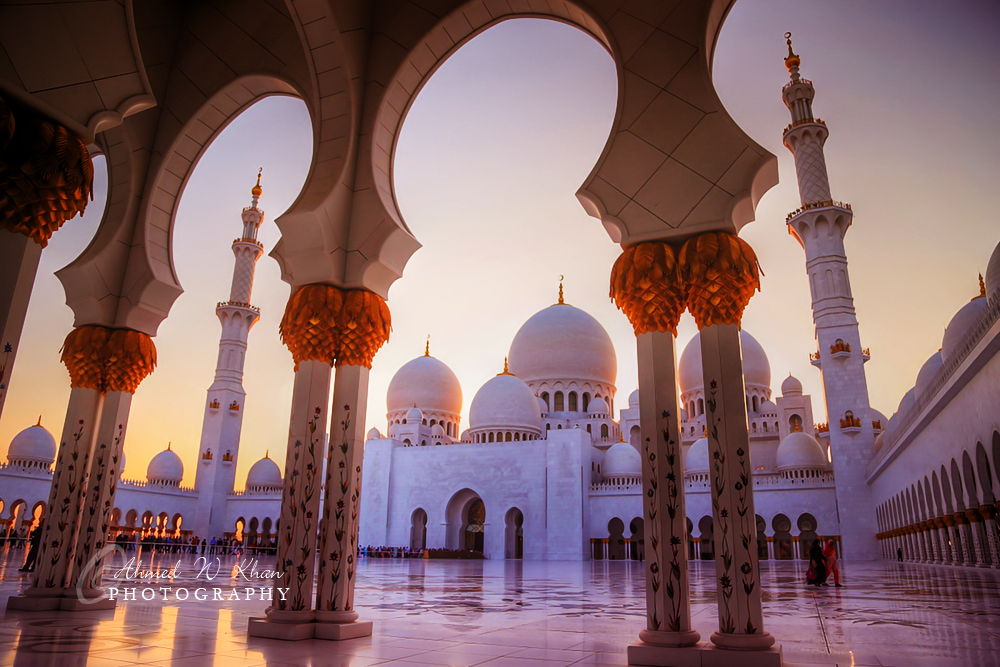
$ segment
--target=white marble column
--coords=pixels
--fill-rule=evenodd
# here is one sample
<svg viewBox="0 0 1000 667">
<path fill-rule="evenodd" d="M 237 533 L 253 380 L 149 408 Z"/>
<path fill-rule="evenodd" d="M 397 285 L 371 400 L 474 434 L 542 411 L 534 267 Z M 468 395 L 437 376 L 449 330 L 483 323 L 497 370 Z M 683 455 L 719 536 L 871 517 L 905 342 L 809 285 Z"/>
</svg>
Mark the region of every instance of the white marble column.
<svg viewBox="0 0 1000 667">
<path fill-rule="evenodd" d="M 121 391 L 110 391 L 105 394 L 96 436 L 89 476 L 87 504 L 83 512 L 75 566 L 74 583 L 62 605 L 63 609 L 94 609 L 115 608 L 114 600 L 103 599 L 104 591 L 101 586 L 105 557 L 104 549 L 115 503 L 115 494 L 121 471 L 123 446 L 133 393 Z"/>
<path fill-rule="evenodd" d="M 741 650 L 761 650 L 771 648 L 775 639 L 765 631 L 763 622 L 752 477 L 745 392 L 740 343 L 739 326 L 734 324 L 717 324 L 700 329 L 706 403 L 706 413 L 711 471 L 710 476 L 713 510 L 719 629 L 710 639 L 717 647 Z"/>
<path fill-rule="evenodd" d="M 319 566 L 315 616 L 316 620 L 315 637 L 325 639 L 341 640 L 372 635 L 372 622 L 358 622 L 358 614 L 354 610 L 362 468 L 364 451 L 366 411 L 370 369 L 361 365 L 341 365 L 336 368 L 324 495 L 324 506 L 318 554 Z"/>
<path fill-rule="evenodd" d="M 59 608 L 66 588 L 71 586 L 79 535 L 79 528 L 85 503 L 88 471 L 102 400 L 101 391 L 76 386 L 71 391 L 58 454 L 56 460 L 49 500 L 43 524 L 43 531 L 32 586 L 18 596 L 12 596 L 7 603 L 7 609 L 36 610 L 50 610 Z"/>
<path fill-rule="evenodd" d="M 0 228 L 0 415 L 2 415 L 5 400 L 9 391 L 10 379 L 18 348 L 21 334 L 42 250 L 41 246 L 24 234 Z"/>
<path fill-rule="evenodd" d="M 972 543 L 975 554 L 975 563 L 977 567 L 989 567 L 987 551 L 988 547 L 981 517 L 978 509 L 968 508 L 965 513 L 969 521 L 968 529 L 972 537 Z"/>
<path fill-rule="evenodd" d="M 314 611 L 312 607 L 316 541 L 319 521 L 319 505 L 321 490 L 321 475 L 332 366 L 324 361 L 302 361 L 295 373 L 281 510 L 278 527 L 276 570 L 281 574 L 275 579 L 271 605 L 266 611 L 266 619 L 251 618 L 248 629 L 250 636 L 290 639 L 304 639 L 313 637 Z"/>
<path fill-rule="evenodd" d="M 949 558 L 949 563 L 953 565 L 958 565 L 962 563 L 961 554 L 961 537 L 958 530 L 953 516 L 948 515 L 944 517 L 948 539 L 950 543 L 948 548 Z"/>
<path fill-rule="evenodd" d="M 954 514 L 956 525 L 956 531 L 958 534 L 963 560 L 963 564 L 969 566 L 975 564 L 974 555 L 974 549 L 970 535 L 968 521 L 963 511 L 959 511 Z"/>
<path fill-rule="evenodd" d="M 929 562 L 934 563 L 941 563 L 940 545 L 937 536 L 937 530 L 932 521 L 925 522 L 927 539 L 930 544 L 930 553 L 931 557 Z"/>
<path fill-rule="evenodd" d="M 984 505 L 978 510 L 983 521 L 983 525 L 986 537 L 987 546 L 990 557 L 990 563 L 992 567 L 1000 567 L 1000 543 L 998 543 L 997 527 L 995 519 L 996 511 L 993 505 Z"/>
<path fill-rule="evenodd" d="M 684 477 L 679 419 L 680 412 L 676 360 L 676 340 L 671 332 L 650 331 L 637 336 L 640 410 L 640 448 L 643 470 L 643 506 L 646 583 L 646 626 L 638 635 L 643 644 L 629 647 L 628 653 L 631 664 L 666 664 L 649 658 L 672 659 L 681 662 L 701 637 L 691 624 L 687 521 L 685 506 Z"/>
</svg>

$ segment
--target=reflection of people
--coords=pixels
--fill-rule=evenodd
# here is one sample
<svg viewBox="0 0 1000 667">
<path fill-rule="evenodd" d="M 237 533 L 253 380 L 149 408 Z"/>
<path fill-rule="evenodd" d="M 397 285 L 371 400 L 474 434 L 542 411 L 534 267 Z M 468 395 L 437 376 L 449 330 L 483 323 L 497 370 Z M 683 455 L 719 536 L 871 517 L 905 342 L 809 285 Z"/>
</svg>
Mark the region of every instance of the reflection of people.
<svg viewBox="0 0 1000 667">
<path fill-rule="evenodd" d="M 30 533 L 30 547 L 24 564 L 20 571 L 30 572 L 34 571 L 42 535 L 42 528 L 40 524 Z"/>
<path fill-rule="evenodd" d="M 835 585 L 837 587 L 842 587 L 839 577 L 839 566 L 837 557 L 835 544 L 833 540 L 828 540 L 824 549 L 823 552 L 826 567 L 828 572 L 833 574 Z"/>
<path fill-rule="evenodd" d="M 813 544 L 809 551 L 810 562 L 807 574 L 807 583 L 818 586 L 822 585 L 826 585 L 827 572 L 822 548 L 818 539 L 813 542 Z"/>
</svg>

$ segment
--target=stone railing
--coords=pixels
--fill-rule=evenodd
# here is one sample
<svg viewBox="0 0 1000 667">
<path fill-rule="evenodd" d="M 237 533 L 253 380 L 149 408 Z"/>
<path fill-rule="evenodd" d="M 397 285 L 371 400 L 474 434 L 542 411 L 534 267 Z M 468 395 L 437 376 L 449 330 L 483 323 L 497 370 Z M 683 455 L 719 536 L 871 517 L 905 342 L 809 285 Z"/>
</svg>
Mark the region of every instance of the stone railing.
<svg viewBox="0 0 1000 667">
<path fill-rule="evenodd" d="M 789 488 L 797 488 L 808 487 L 815 488 L 834 487 L 834 475 L 833 471 L 811 470 L 793 470 L 789 471 L 768 473 L 754 473 L 752 478 L 755 489 Z M 709 475 L 704 474 L 685 475 L 685 490 L 695 492 L 710 491 L 711 487 Z"/>
<path fill-rule="evenodd" d="M 245 497 L 268 496 L 280 496 L 284 489 L 280 487 L 255 487 L 238 491 L 230 491 L 228 494 L 229 497 Z"/>
<path fill-rule="evenodd" d="M 898 416 L 898 424 L 894 428 L 891 437 L 887 437 L 885 445 L 875 456 L 868 471 L 874 470 L 911 428 L 941 389 L 951 378 L 987 333 L 1000 319 L 1000 298 L 993 298 L 979 319 L 969 332 L 965 341 L 950 360 L 936 373 L 927 385 L 925 391 L 919 395 L 909 409 Z"/>
<path fill-rule="evenodd" d="M 608 479 L 601 482 L 591 484 L 590 491 L 595 492 L 612 493 L 626 491 L 630 493 L 641 493 L 642 487 L 642 476 L 622 476 Z"/>
<path fill-rule="evenodd" d="M 226 307 L 237 307 L 251 310 L 258 313 L 261 312 L 259 308 L 248 303 L 230 300 L 231 301 L 217 302 L 217 308 Z"/>
<path fill-rule="evenodd" d="M 809 124 L 817 124 L 826 127 L 826 122 L 819 118 L 808 118 L 795 121 L 786 126 L 782 134 L 788 133 L 787 132 L 796 127 Z"/>
<path fill-rule="evenodd" d="M 791 81 L 785 84 L 782 89 L 782 92 L 795 85 L 803 84 L 808 85 L 813 85 L 811 80 L 806 79 L 801 77 L 797 80 Z"/>
<path fill-rule="evenodd" d="M 53 476 L 52 464 L 47 464 L 39 462 L 25 462 L 15 461 L 11 462 L 0 463 L 0 471 L 5 470 L 15 471 L 19 474 L 33 474 L 39 476 Z"/>
<path fill-rule="evenodd" d="M 786 217 L 786 222 L 789 222 L 793 218 L 806 211 L 816 209 L 830 207 L 836 207 L 848 210 L 852 210 L 850 204 L 833 200 L 818 201 L 820 202 L 807 203 L 790 213 Z"/>
<path fill-rule="evenodd" d="M 119 487 L 138 488 L 147 488 L 154 491 L 162 491 L 174 493 L 191 494 L 196 494 L 197 490 L 193 487 L 172 486 L 168 484 L 157 482 L 152 483 L 147 480 L 129 479 L 122 478 L 119 481 Z"/>
</svg>

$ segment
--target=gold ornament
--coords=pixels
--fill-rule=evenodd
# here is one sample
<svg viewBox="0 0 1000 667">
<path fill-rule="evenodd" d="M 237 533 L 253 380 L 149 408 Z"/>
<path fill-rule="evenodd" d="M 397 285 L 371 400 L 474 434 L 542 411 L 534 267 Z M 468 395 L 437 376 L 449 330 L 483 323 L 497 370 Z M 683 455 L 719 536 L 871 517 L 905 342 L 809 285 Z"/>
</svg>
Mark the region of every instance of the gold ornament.
<svg viewBox="0 0 1000 667">
<path fill-rule="evenodd" d="M 686 241 L 682 247 L 678 257 L 679 272 L 686 285 L 687 305 L 700 329 L 716 324 L 739 324 L 744 310 L 754 292 L 760 289 L 759 266 L 756 256 L 750 245 L 736 235 L 718 232 L 707 232 Z"/>
<path fill-rule="evenodd" d="M 27 235 L 44 248 L 54 232 L 67 220 L 84 211 L 91 194 L 93 175 L 92 161 L 85 144 L 65 128 L 21 107 L 13 107 L 0 97 L 0 227 Z"/>
<path fill-rule="evenodd" d="M 385 301 L 376 294 L 363 290 L 344 290 L 328 285 L 314 284 L 300 287 L 289 299 L 279 329 L 283 341 L 292 353 L 296 371 L 303 360 L 321 361 L 333 365 L 363 365 L 370 368 L 374 355 L 388 339 L 391 328 L 391 316 Z"/>
<path fill-rule="evenodd" d="M 336 359 L 336 343 L 338 339 L 336 328 L 338 319 L 343 303 L 343 296 L 340 290 L 332 286 L 321 284 L 313 284 L 300 287 L 290 297 L 279 327 L 279 332 L 282 340 L 292 354 L 297 371 L 302 361 L 320 361 L 333 365 Z"/>
<path fill-rule="evenodd" d="M 625 250 L 616 261 L 611 271 L 610 294 L 617 307 L 625 313 L 632 325 L 636 335 L 652 331 L 668 331 L 676 335 L 676 328 L 685 307 L 685 286 L 678 273 L 678 266 L 673 247 L 666 242 L 654 241 L 639 244 Z"/>
<path fill-rule="evenodd" d="M 343 307 L 339 320 L 339 345 L 336 365 L 360 365 L 370 369 L 374 356 L 389 338 L 391 327 L 391 314 L 385 302 L 379 295 L 363 290 L 349 290 L 344 293 Z"/>
<path fill-rule="evenodd" d="M 87 325 L 76 328 L 68 334 L 64 342 L 61 357 L 71 376 L 71 386 L 93 389 L 103 392 L 112 391 L 135 392 L 142 380 L 152 372 L 157 363 L 156 348 L 151 338 L 143 333 L 125 329 L 116 329 L 95 325 Z"/>
</svg>

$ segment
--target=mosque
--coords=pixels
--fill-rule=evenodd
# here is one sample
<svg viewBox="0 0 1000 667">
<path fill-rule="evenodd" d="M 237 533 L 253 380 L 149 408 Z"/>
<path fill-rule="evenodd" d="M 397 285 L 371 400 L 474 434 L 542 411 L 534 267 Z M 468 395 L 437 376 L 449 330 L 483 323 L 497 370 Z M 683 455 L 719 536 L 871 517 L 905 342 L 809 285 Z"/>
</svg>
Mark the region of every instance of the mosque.
<svg viewBox="0 0 1000 667">
<path fill-rule="evenodd" d="M 864 367 L 870 356 L 860 342 L 843 240 L 854 216 L 849 206 L 831 199 L 823 148 L 829 131 L 812 113 L 813 84 L 798 76 L 798 58 L 789 58 L 792 79 L 781 92 L 793 118 L 783 137 L 795 160 L 803 206 L 787 218 L 788 229 L 804 248 L 819 349 L 810 359 L 823 375 L 825 407 L 817 411 L 795 377 L 784 378 L 775 397 L 767 354 L 749 332 L 740 332 L 759 559 L 798 559 L 817 536 L 841 541 L 846 556 L 1000 567 L 997 482 L 1000 473 L 1000 244 L 993 251 L 978 295 L 960 308 L 944 332 L 941 349 L 931 355 L 890 420 L 869 406 Z M 557 303 L 531 316 L 515 335 L 501 372 L 478 389 L 470 405 L 467 429 L 461 425 L 462 388 L 453 371 L 428 350 L 399 369 L 389 385 L 386 432 L 371 428 L 364 449 L 359 544 L 425 549 L 473 550 L 493 559 L 581 560 L 642 558 L 644 544 L 643 481 L 638 390 L 616 409 L 617 356 L 607 332 L 591 315 L 565 302 L 561 284 Z M 223 330 L 214 380 L 207 393 L 195 486 L 183 487 L 184 466 L 169 446 L 150 459 L 145 480 L 120 480 L 115 493 L 110 532 L 209 537 L 236 535 L 249 546 L 271 544 L 281 510 L 283 475 L 268 455 L 253 465 L 240 491 L 235 480 L 244 398 L 242 375 L 249 331 L 260 317 L 251 300 L 255 266 L 264 250 L 256 235 L 263 220 L 259 177 L 249 206 L 241 211 L 242 235 L 233 242 L 235 262 L 230 298 L 216 307 Z M 713 517 L 702 349 L 698 335 L 683 350 L 678 367 L 689 558 L 714 559 Z M 40 421 L 14 437 L 0 470 L 0 530 L 5 534 L 25 528 L 44 515 L 52 485 L 57 443 Z"/>
</svg>

